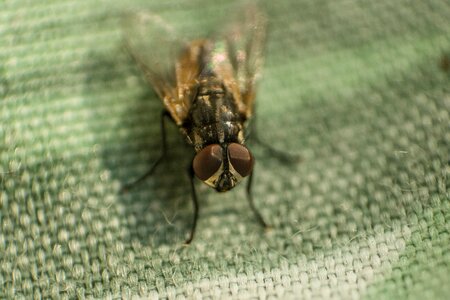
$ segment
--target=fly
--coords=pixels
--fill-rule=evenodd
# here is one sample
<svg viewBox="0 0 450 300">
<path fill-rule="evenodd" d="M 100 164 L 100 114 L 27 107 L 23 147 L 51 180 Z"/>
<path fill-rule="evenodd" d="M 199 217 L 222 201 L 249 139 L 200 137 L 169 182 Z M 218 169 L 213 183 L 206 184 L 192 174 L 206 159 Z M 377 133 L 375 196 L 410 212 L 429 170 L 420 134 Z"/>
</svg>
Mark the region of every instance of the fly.
<svg viewBox="0 0 450 300">
<path fill-rule="evenodd" d="M 199 209 L 197 196 L 194 184 L 194 176 L 219 192 L 228 191 L 240 183 L 244 178 L 248 178 L 247 195 L 250 207 L 261 225 L 267 228 L 267 224 L 255 207 L 251 191 L 254 157 L 245 144 L 247 124 L 253 115 L 255 95 L 255 85 L 261 65 L 265 34 L 265 17 L 255 6 L 249 6 L 244 11 L 244 16 L 227 26 L 225 31 L 213 39 L 199 39 L 188 42 L 176 37 L 175 31 L 157 15 L 142 12 L 130 15 L 124 21 L 126 47 L 163 103 L 164 109 L 161 115 L 162 147 L 160 156 L 145 174 L 132 183 L 125 186 L 125 190 L 148 177 L 165 157 L 167 152 L 166 137 L 166 121 L 170 120 L 175 123 L 186 140 L 196 150 L 189 170 L 189 174 L 194 212 L 192 227 L 186 243 L 190 243 L 193 239 L 197 222 Z"/>
</svg>

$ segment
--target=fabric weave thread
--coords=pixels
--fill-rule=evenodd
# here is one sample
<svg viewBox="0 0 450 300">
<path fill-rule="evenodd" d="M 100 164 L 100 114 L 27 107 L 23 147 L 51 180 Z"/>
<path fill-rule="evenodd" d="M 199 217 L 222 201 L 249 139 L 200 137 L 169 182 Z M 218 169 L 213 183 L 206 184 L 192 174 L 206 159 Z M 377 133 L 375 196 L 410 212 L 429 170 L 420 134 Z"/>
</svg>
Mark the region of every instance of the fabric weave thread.
<svg viewBox="0 0 450 300">
<path fill-rule="evenodd" d="M 250 145 L 256 157 L 254 196 L 262 214 L 275 228 L 264 234 L 247 206 L 244 186 L 221 195 L 198 183 L 201 208 L 196 239 L 190 247 L 182 246 L 193 216 L 185 170 L 190 158 L 175 127 L 169 127 L 170 158 L 147 183 L 124 195 L 118 193 L 120 185 L 142 174 L 160 151 L 159 113 L 162 106 L 121 47 L 120 15 L 125 9 L 145 7 L 161 15 L 183 33 L 211 31 L 233 9 L 230 3 L 213 4 L 205 1 L 102 1 L 20 1 L 0 2 L 0 298 L 18 299 L 41 298 L 116 298 L 147 297 L 151 299 L 220 298 L 446 299 L 450 293 L 450 221 L 449 181 L 450 117 L 449 72 L 441 63 L 450 56 L 450 3 L 446 1 L 276 1 L 262 3 L 270 19 L 266 61 L 257 96 L 258 127 L 265 140 L 287 151 L 300 154 L 304 161 L 297 166 L 285 166 L 255 145 Z"/>
</svg>

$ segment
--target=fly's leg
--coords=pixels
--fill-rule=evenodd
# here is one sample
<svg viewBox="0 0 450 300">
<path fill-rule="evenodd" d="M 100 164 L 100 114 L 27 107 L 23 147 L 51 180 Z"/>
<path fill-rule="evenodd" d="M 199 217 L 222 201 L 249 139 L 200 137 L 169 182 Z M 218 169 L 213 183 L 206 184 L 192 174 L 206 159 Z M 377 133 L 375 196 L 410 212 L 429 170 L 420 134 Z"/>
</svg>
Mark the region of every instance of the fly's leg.
<svg viewBox="0 0 450 300">
<path fill-rule="evenodd" d="M 185 244 L 190 244 L 193 239 L 195 233 L 197 222 L 199 210 L 198 202 L 194 182 L 194 172 L 191 164 L 188 170 L 189 180 L 190 178 L 191 192 L 191 196 L 194 210 L 193 221 L 192 226 L 191 224 L 191 229 L 189 237 L 185 242 Z"/>
<path fill-rule="evenodd" d="M 276 148 L 271 145 L 260 139 L 258 135 L 255 135 L 254 138 L 255 142 L 262 146 L 270 155 L 270 156 L 274 157 L 284 164 L 288 164 L 297 163 L 301 161 L 301 157 L 299 155 L 295 155 Z"/>
<path fill-rule="evenodd" d="M 278 149 L 274 147 L 270 144 L 260 139 L 260 138 L 256 129 L 256 117 L 253 117 L 249 125 L 249 133 L 248 135 L 250 140 L 252 140 L 263 147 L 272 157 L 274 157 L 284 164 L 290 164 L 297 163 L 301 161 L 301 157 L 298 155 L 288 153 L 282 150 Z"/>
<path fill-rule="evenodd" d="M 264 220 L 262 216 L 255 206 L 254 204 L 252 192 L 253 172 L 254 171 L 252 171 L 249 176 L 247 183 L 247 187 L 246 189 L 247 193 L 247 197 L 250 207 L 254 214 L 258 222 L 266 229 L 270 227 Z"/>
<path fill-rule="evenodd" d="M 162 142 L 161 153 L 159 157 L 157 159 L 151 166 L 148 171 L 135 180 L 126 184 L 122 186 L 121 191 L 123 193 L 128 191 L 135 187 L 141 183 L 150 176 L 152 175 L 156 168 L 166 156 L 167 152 L 166 131 L 165 122 L 165 118 L 171 118 L 168 112 L 164 110 L 161 114 L 161 132 L 162 138 L 161 136 Z"/>
</svg>

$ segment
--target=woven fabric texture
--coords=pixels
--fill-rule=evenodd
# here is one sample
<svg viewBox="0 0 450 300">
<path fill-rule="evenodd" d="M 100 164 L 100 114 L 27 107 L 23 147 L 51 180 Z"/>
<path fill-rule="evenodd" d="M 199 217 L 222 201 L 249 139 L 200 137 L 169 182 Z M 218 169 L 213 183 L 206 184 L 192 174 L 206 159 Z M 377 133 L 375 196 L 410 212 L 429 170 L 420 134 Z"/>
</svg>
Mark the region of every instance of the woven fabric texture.
<svg viewBox="0 0 450 300">
<path fill-rule="evenodd" d="M 144 8 L 160 15 L 182 32 L 210 32 L 231 14 L 234 3 L 227 1 L 142 1 L 0 0 L 0 298 L 29 299 L 148 297 L 152 299 L 223 298 L 447 299 L 450 292 L 450 207 L 449 195 L 450 103 L 450 1 L 422 1 L 291 0 L 262 2 L 269 19 L 266 61 L 257 96 L 258 129 L 262 138 L 279 148 L 303 157 L 299 165 L 284 165 L 258 145 L 249 144 L 256 157 L 254 192 L 256 204 L 273 229 L 265 234 L 248 208 L 244 184 L 222 195 L 197 182 L 201 210 L 196 237 L 190 246 L 183 245 L 192 221 L 189 182 L 185 171 L 192 155 L 174 126 L 168 126 L 169 159 L 143 184 L 126 194 L 119 194 L 120 185 L 141 175 L 160 152 L 159 118 L 162 105 L 122 47 L 120 15 L 129 8 Z"/>
</svg>

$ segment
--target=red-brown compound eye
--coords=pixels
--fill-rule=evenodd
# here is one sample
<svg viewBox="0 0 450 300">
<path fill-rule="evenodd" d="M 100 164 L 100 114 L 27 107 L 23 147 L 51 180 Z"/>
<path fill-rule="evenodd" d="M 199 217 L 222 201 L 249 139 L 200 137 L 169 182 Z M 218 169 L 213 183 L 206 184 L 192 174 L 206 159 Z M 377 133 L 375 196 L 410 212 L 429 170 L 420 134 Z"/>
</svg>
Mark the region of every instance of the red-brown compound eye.
<svg viewBox="0 0 450 300">
<path fill-rule="evenodd" d="M 248 176 L 252 171 L 254 162 L 254 158 L 250 152 L 245 146 L 235 143 L 231 143 L 228 147 L 228 156 L 231 163 L 234 169 L 243 177 Z"/>
<path fill-rule="evenodd" d="M 223 156 L 223 152 L 221 146 L 217 144 L 213 144 L 207 146 L 197 153 L 193 161 L 193 169 L 195 174 L 200 180 L 205 181 L 213 175 L 218 171 L 222 163 Z"/>
</svg>

